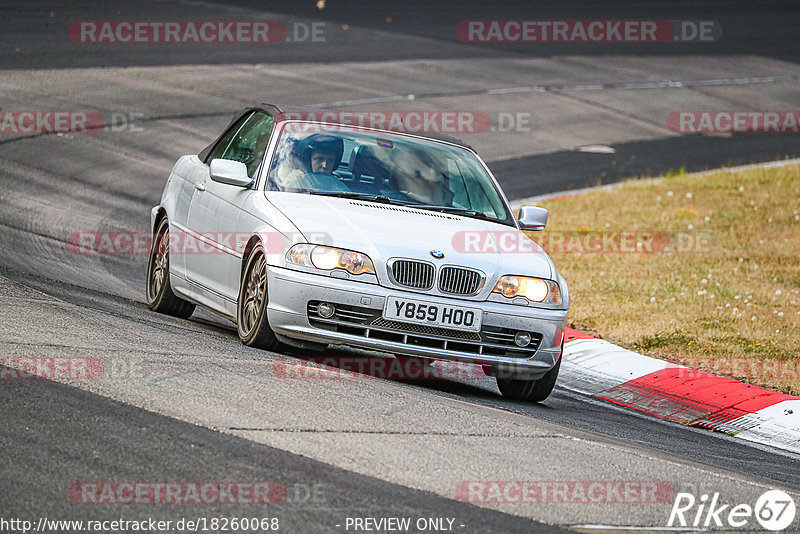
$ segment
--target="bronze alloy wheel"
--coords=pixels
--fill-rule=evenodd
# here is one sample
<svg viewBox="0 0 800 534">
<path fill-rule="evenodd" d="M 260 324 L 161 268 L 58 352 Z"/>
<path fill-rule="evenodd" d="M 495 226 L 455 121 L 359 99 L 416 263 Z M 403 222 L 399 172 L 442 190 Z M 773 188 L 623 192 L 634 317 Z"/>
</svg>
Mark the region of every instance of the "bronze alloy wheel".
<svg viewBox="0 0 800 534">
<path fill-rule="evenodd" d="M 239 321 L 242 335 L 246 337 L 251 333 L 264 309 L 266 288 L 266 262 L 263 254 L 259 253 L 254 259 L 244 282 L 245 286 L 242 294 L 244 301 L 240 308 L 239 317 Z"/>
<path fill-rule="evenodd" d="M 150 309 L 162 313 L 182 318 L 188 318 L 194 312 L 195 305 L 176 296 L 173 291 L 170 283 L 169 256 L 169 222 L 165 216 L 159 222 L 156 230 L 148 263 L 146 290 L 147 303 Z"/>
<path fill-rule="evenodd" d="M 260 243 L 256 243 L 250 255 L 246 259 L 246 267 L 242 278 L 237 305 L 237 328 L 240 339 L 245 345 L 272 350 L 277 350 L 282 345 L 275 335 L 269 325 L 267 314 L 268 297 L 267 284 L 267 266 L 263 248 Z"/>
<path fill-rule="evenodd" d="M 154 244 L 148 278 L 147 294 L 148 302 L 153 302 L 162 291 L 165 279 L 168 274 L 168 229 L 158 235 Z"/>
</svg>

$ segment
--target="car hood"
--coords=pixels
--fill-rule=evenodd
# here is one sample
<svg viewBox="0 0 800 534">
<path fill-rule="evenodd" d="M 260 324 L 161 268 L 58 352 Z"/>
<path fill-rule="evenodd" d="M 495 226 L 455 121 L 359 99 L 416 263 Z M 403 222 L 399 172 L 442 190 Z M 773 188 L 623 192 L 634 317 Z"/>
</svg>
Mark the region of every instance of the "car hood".
<svg viewBox="0 0 800 534">
<path fill-rule="evenodd" d="M 438 212 L 395 205 L 340 198 L 293 193 L 277 192 L 269 194 L 268 200 L 291 221 L 309 242 L 329 245 L 365 253 L 372 259 L 381 282 L 387 281 L 386 261 L 392 258 L 413 258 L 441 265 L 456 265 L 477 268 L 487 275 L 487 285 L 505 274 L 525 275 L 553 279 L 556 271 L 546 253 L 516 228 L 488 221 Z M 439 251 L 445 254 L 442 259 L 434 259 L 430 251 Z"/>
</svg>

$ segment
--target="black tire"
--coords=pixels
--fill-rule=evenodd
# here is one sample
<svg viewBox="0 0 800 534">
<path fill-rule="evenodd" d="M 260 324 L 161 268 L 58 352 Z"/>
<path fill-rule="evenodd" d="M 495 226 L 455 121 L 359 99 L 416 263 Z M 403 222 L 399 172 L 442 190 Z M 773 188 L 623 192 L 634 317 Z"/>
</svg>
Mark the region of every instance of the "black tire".
<svg viewBox="0 0 800 534">
<path fill-rule="evenodd" d="M 536 380 L 532 380 L 501 378 L 496 378 L 498 387 L 503 396 L 511 399 L 532 402 L 542 402 L 550 395 L 553 390 L 557 380 L 561 362 L 561 357 L 557 364 L 541 378 Z"/>
<path fill-rule="evenodd" d="M 240 339 L 245 345 L 268 350 L 275 351 L 283 347 L 283 343 L 279 341 L 269 324 L 267 316 L 268 293 L 267 289 L 266 260 L 262 246 L 259 242 L 254 247 L 246 262 L 246 266 L 243 272 L 237 304 L 237 328 Z"/>
<path fill-rule="evenodd" d="M 195 304 L 182 299 L 175 295 L 171 288 L 169 273 L 169 228 L 168 221 L 165 216 L 159 222 L 155 233 L 148 263 L 146 287 L 146 296 L 148 305 L 151 310 L 161 313 L 185 319 L 191 316 L 195 309 Z"/>
</svg>

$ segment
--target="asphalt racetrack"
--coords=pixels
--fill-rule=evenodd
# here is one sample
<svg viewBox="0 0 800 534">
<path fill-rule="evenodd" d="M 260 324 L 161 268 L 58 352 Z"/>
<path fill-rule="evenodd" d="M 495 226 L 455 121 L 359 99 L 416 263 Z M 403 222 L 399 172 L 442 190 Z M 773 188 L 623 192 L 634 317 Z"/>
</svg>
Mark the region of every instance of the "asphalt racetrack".
<svg viewBox="0 0 800 534">
<path fill-rule="evenodd" d="M 559 388 L 540 406 L 505 400 L 489 378 L 456 380 L 286 379 L 274 370 L 303 353 L 278 354 L 243 347 L 232 324 L 200 309 L 187 321 L 149 312 L 143 295 L 147 254 L 90 255 L 73 253 L 65 243 L 76 232 L 149 232 L 149 210 L 158 202 L 171 166 L 180 155 L 198 152 L 219 133 L 236 110 L 255 101 L 362 111 L 465 110 L 490 116 L 491 128 L 457 134 L 479 151 L 512 199 L 663 173 L 800 157 L 797 134 L 680 135 L 667 126 L 668 114 L 682 110 L 797 110 L 800 103 L 800 44 L 795 35 L 800 8 L 793 2 L 586 2 L 540 3 L 327 2 L 322 10 L 313 2 L 119 1 L 112 4 L 6 1 L 2 7 L 7 20 L 0 42 L 0 110 L 92 110 L 109 124 L 97 133 L 47 134 L 3 131 L 0 135 L 0 357 L 81 357 L 101 360 L 105 372 L 95 380 L 0 380 L 0 532 L 22 532 L 2 520 L 58 520 L 278 518 L 282 532 L 393 531 L 354 522 L 354 518 L 411 518 L 411 532 L 536 532 L 666 529 L 676 493 L 717 496 L 720 503 L 753 505 L 766 490 L 781 489 L 800 500 L 799 456 L 633 413 Z M 708 42 L 615 43 L 469 43 L 457 38 L 458 22 L 477 19 L 630 20 L 713 21 L 722 34 Z M 291 39 L 271 44 L 192 44 L 79 43 L 70 39 L 69 26 L 75 21 L 269 20 L 281 22 Z M 74 492 L 90 483 L 274 482 L 287 490 L 278 503 L 87 504 Z M 473 481 L 530 481 L 589 486 L 593 481 L 647 483 L 669 490 L 654 498 L 518 502 L 464 497 L 464 484 Z M 743 532 L 761 529 L 752 517 L 748 526 L 729 529 Z M 357 356 L 358 351 L 331 349 L 332 355 Z M 322 40 L 301 37 L 315 27 Z M 799 519 L 787 531 L 800 531 Z"/>
</svg>

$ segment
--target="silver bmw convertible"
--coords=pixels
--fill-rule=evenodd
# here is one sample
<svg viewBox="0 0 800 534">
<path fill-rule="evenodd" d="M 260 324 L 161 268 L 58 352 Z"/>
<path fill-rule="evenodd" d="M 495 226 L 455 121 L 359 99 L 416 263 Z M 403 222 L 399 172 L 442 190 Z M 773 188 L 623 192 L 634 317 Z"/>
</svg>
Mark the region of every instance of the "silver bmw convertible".
<svg viewBox="0 0 800 534">
<path fill-rule="evenodd" d="M 426 360 L 447 360 L 478 364 L 497 381 L 500 392 L 509 398 L 539 402 L 548 397 L 556 383 L 562 354 L 569 298 L 567 285 L 546 253 L 522 232 L 544 230 L 548 211 L 538 207 L 521 208 L 516 217 L 493 175 L 475 151 L 461 141 L 440 135 L 421 135 L 354 125 L 293 118 L 271 104 L 242 109 L 218 138 L 198 154 L 181 156 L 171 171 L 160 202 L 151 211 L 153 242 L 147 273 L 147 301 L 152 310 L 187 319 L 198 304 L 235 322 L 243 344 L 275 351 L 286 345 L 323 351 L 328 345 L 343 345 Z"/>
</svg>

